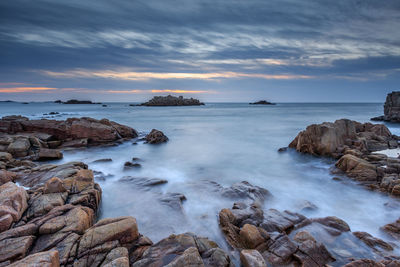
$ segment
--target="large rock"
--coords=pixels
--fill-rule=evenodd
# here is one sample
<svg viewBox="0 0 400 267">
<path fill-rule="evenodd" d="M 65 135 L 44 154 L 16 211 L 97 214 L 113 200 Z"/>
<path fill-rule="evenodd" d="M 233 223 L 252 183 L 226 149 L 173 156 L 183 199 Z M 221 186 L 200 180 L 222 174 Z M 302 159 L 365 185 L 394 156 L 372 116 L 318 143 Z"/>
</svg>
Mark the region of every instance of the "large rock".
<svg viewBox="0 0 400 267">
<path fill-rule="evenodd" d="M 393 91 L 387 95 L 386 100 L 384 106 L 384 114 L 385 115 L 377 117 L 371 119 L 373 120 L 381 120 L 395 122 L 400 122 L 400 92 L 398 91 Z"/>
<path fill-rule="evenodd" d="M 367 161 L 357 157 L 350 154 L 346 154 L 339 159 L 336 163 L 336 167 L 341 170 L 345 172 L 348 176 L 360 181 L 377 181 L 377 167 Z"/>
<path fill-rule="evenodd" d="M 383 230 L 394 238 L 398 240 L 400 240 L 400 217 L 399 219 L 392 223 L 386 224 L 386 225 L 382 227 L 382 231 Z"/>
<path fill-rule="evenodd" d="M 58 253 L 58 251 L 48 251 L 34 254 L 27 257 L 10 265 L 7 266 L 11 267 L 59 267 L 60 265 Z"/>
<path fill-rule="evenodd" d="M 8 261 L 12 261 L 20 259 L 26 256 L 35 238 L 34 236 L 25 236 L 21 237 L 11 238 L 0 241 L 0 262 Z"/>
<path fill-rule="evenodd" d="M 241 262 L 244 267 L 265 267 L 267 266 L 261 254 L 256 250 L 252 249 L 253 250 L 245 249 L 240 252 L 240 256 Z"/>
<path fill-rule="evenodd" d="M 300 152 L 316 155 L 328 156 L 338 158 L 343 155 L 346 149 L 354 149 L 365 152 L 375 151 L 385 149 L 389 147 L 389 142 L 394 141 L 393 144 L 397 146 L 397 140 L 384 125 L 376 125 L 369 123 L 364 124 L 346 119 L 342 119 L 334 122 L 335 123 L 325 122 L 321 124 L 313 124 L 307 127 L 304 131 L 300 132 L 297 136 L 288 146 Z"/>
<path fill-rule="evenodd" d="M 31 145 L 28 138 L 20 137 L 21 138 L 17 138 L 11 143 L 10 143 L 7 149 L 7 153 L 8 152 L 14 156 L 17 157 L 23 157 L 28 155 L 29 154 L 29 150 L 31 146 Z"/>
<path fill-rule="evenodd" d="M 152 129 L 152 130 L 146 137 L 146 142 L 150 144 L 157 144 L 161 143 L 166 142 L 168 141 L 168 137 L 164 135 L 164 133 L 158 130 L 154 129 Z"/>
<path fill-rule="evenodd" d="M 16 173 L 7 171 L 5 170 L 0 170 L 0 185 L 2 185 L 8 182 L 13 182 L 17 179 L 18 175 Z"/>
<path fill-rule="evenodd" d="M 48 160 L 59 159 L 63 158 L 63 154 L 58 150 L 54 149 L 41 148 L 38 153 L 37 158 L 39 160 Z"/>
<path fill-rule="evenodd" d="M 28 196 L 26 192 L 23 188 L 16 185 L 12 182 L 8 182 L 0 186 L 0 232 L 7 230 L 13 223 L 18 221 L 28 206 L 27 201 Z"/>
<path fill-rule="evenodd" d="M 186 234 L 172 235 L 149 247 L 144 253 L 140 260 L 136 261 L 131 267 L 141 267 L 150 266 L 154 267 L 165 266 L 174 267 L 194 266 L 227 267 L 233 266 L 233 262 L 231 261 L 229 256 L 214 243 L 206 238 L 202 238 L 190 233 L 184 233 Z"/>
<path fill-rule="evenodd" d="M 82 237 L 79 243 L 78 256 L 81 262 L 92 263 L 89 255 L 92 254 L 91 251 L 95 251 L 99 249 L 103 246 L 103 250 L 107 250 L 105 246 L 109 245 L 113 248 L 113 246 L 130 244 L 139 238 L 138 227 L 135 218 L 131 217 L 121 217 L 117 218 L 104 219 L 99 221 L 92 227 L 87 230 Z"/>
<path fill-rule="evenodd" d="M 38 138 L 42 141 L 48 144 L 53 148 L 62 143 L 56 143 L 56 141 L 67 142 L 74 140 L 86 140 L 91 145 L 112 142 L 124 138 L 134 138 L 138 136 L 136 131 L 131 128 L 106 119 L 98 120 L 86 117 L 80 118 L 71 118 L 64 121 L 50 120 L 45 119 L 37 120 L 30 120 L 24 117 L 18 117 L 3 117 L 0 121 L 0 133 L 12 134 L 21 133 L 29 133 Z M 18 142 L 9 144 L 8 151 L 12 154 L 18 154 L 18 156 L 27 156 L 24 152 L 30 144 L 28 138 L 19 140 L 18 138 Z M 86 143 L 79 143 L 82 145 L 86 145 Z"/>
<path fill-rule="evenodd" d="M 147 102 L 140 104 L 142 106 L 188 106 L 199 105 L 203 105 L 205 104 L 196 99 L 190 98 L 191 99 L 186 99 L 181 96 L 177 97 L 176 97 L 169 95 L 167 96 L 156 96 Z"/>
</svg>

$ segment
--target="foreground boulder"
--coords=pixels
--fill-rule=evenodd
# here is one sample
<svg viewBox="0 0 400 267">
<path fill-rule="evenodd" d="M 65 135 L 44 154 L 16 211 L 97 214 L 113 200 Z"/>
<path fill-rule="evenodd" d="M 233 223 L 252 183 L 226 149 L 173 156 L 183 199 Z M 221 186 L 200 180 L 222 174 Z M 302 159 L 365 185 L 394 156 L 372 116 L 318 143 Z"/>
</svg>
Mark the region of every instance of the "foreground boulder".
<svg viewBox="0 0 400 267">
<path fill-rule="evenodd" d="M 24 212 L 28 206 L 27 202 L 28 196 L 24 189 L 16 185 L 12 182 L 8 182 L 0 186 L 0 232 L 9 229 L 11 225 L 19 220 Z"/>
<path fill-rule="evenodd" d="M 236 203 L 232 209 L 224 209 L 220 211 L 219 216 L 220 227 L 227 241 L 232 247 L 240 252 L 240 258 L 243 266 L 320 266 L 331 265 L 334 261 L 334 266 L 342 266 L 352 261 L 367 258 L 375 259 L 384 257 L 393 261 L 398 259 L 390 253 L 394 249 L 387 243 L 366 233 L 358 232 L 353 234 L 345 221 L 333 216 L 321 218 L 309 219 L 299 214 L 288 211 L 281 212 L 275 209 L 263 210 L 256 205 L 248 206 L 242 203 Z"/>
<path fill-rule="evenodd" d="M 193 98 L 187 99 L 182 96 L 176 97 L 169 95 L 167 96 L 156 96 L 147 102 L 140 104 L 142 106 L 187 106 L 200 105 L 204 105 L 204 103 L 203 103 L 198 100 Z"/>
<path fill-rule="evenodd" d="M 58 251 L 48 251 L 46 252 L 36 253 L 25 258 L 12 264 L 8 265 L 10 267 L 27 267 L 31 266 L 50 267 L 56 267 L 60 266 Z"/>
<path fill-rule="evenodd" d="M 206 238 L 199 237 L 191 233 L 184 233 L 186 234 L 172 235 L 151 246 L 144 252 L 142 257 L 131 266 L 134 267 L 141 267 L 150 266 L 154 267 L 163 266 L 174 266 L 178 267 L 183 266 L 199 266 L 222 267 L 233 267 L 234 265 L 228 254 L 218 247 L 216 243 Z"/>
<path fill-rule="evenodd" d="M 393 92 L 388 94 L 384 105 L 384 115 L 382 116 L 377 117 L 370 119 L 372 120 L 381 121 L 400 122 L 400 93 L 399 91 L 395 91 Z"/>
</svg>

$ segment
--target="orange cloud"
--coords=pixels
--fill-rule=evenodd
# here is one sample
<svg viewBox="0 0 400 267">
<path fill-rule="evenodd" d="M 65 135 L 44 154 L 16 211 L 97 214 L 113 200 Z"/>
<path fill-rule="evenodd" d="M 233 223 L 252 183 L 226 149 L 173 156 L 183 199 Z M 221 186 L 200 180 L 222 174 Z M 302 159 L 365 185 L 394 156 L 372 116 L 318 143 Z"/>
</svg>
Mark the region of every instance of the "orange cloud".
<svg viewBox="0 0 400 267">
<path fill-rule="evenodd" d="M 194 79 L 207 80 L 223 78 L 250 78 L 273 79 L 281 79 L 285 80 L 290 79 L 305 79 L 312 78 L 312 76 L 302 75 L 282 74 L 270 75 L 272 74 L 252 73 L 226 72 L 200 73 L 166 73 L 146 72 L 112 71 L 108 70 L 102 71 L 80 70 L 73 70 L 69 71 L 63 72 L 42 71 L 43 74 L 54 77 L 75 78 L 101 78 L 125 80 L 137 80 L 160 79 Z"/>
<path fill-rule="evenodd" d="M 58 88 L 42 87 L 12 87 L 8 88 L 0 88 L 0 93 L 17 93 L 34 92 L 39 92 L 52 90 L 56 90 Z"/>
<path fill-rule="evenodd" d="M 162 90 L 158 90 L 154 89 L 156 90 L 151 90 L 152 93 L 181 93 L 185 94 L 186 93 L 209 93 L 208 91 L 194 90 L 174 90 L 168 89 Z"/>
</svg>

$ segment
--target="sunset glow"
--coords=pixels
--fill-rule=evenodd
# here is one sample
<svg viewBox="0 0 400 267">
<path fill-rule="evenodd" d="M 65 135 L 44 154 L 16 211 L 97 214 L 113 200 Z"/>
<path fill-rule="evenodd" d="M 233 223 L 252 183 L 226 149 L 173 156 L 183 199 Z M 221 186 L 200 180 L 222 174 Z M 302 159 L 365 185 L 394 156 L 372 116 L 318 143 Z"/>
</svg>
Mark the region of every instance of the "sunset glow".
<svg viewBox="0 0 400 267">
<path fill-rule="evenodd" d="M 204 80 L 236 78 L 257 78 L 271 80 L 275 79 L 278 80 L 301 79 L 308 79 L 312 76 L 302 75 L 276 74 L 251 73 L 229 72 L 199 73 L 168 73 L 146 72 L 114 71 L 108 70 L 102 71 L 80 70 L 73 70 L 69 71 L 63 72 L 42 71 L 43 74 L 53 77 L 66 78 L 100 78 L 122 80 L 129 80 L 136 81 L 154 79 L 193 79 Z"/>
<path fill-rule="evenodd" d="M 58 88 L 44 87 L 11 87 L 9 88 L 0 88 L 0 93 L 19 93 L 34 92 L 38 92 L 55 90 Z"/>
</svg>

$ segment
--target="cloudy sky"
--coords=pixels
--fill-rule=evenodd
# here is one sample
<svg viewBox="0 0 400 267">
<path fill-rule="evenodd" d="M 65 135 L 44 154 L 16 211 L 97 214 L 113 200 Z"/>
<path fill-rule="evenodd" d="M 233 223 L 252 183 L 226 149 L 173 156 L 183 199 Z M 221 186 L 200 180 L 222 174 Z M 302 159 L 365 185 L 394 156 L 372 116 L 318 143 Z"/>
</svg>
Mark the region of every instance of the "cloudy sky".
<svg viewBox="0 0 400 267">
<path fill-rule="evenodd" d="M 13 100 L 34 101 L 76 98 L 97 101 L 142 101 L 154 95 L 174 94 L 197 97 L 204 101 L 215 102 L 223 101 L 242 102 L 264 99 L 280 102 L 383 102 L 387 92 L 400 89 L 400 1 L 396 0 L 313 0 L 229 0 L 142 0 L 85 1 L 79 0 L 0 0 L 0 100 Z"/>
</svg>

